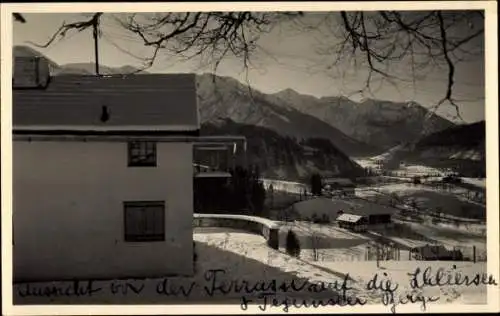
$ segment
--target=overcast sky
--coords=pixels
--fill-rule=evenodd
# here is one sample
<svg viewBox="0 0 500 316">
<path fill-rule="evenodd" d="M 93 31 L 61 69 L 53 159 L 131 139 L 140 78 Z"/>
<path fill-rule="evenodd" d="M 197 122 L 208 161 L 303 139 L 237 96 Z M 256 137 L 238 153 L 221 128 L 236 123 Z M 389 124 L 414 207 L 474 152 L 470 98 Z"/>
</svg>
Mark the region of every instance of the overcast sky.
<svg viewBox="0 0 500 316">
<path fill-rule="evenodd" d="M 252 86 L 266 93 L 271 93 L 290 88 L 300 93 L 313 95 L 318 97 L 326 96 L 349 95 L 359 88 L 366 74 L 366 69 L 349 67 L 349 76 L 341 75 L 339 70 L 343 65 L 329 69 L 333 56 L 321 54 L 319 50 L 330 40 L 334 40 L 327 28 L 332 26 L 324 24 L 307 32 L 288 25 L 276 28 L 257 43 L 263 48 L 259 53 L 253 56 L 256 69 L 251 69 L 248 74 L 248 79 Z M 131 55 L 142 57 L 149 56 L 150 50 L 144 46 L 139 38 L 121 28 L 113 19 L 110 14 L 104 14 L 101 24 L 103 35 L 99 43 L 100 64 L 108 66 L 117 67 L 128 65 L 140 67 L 143 62 Z M 385 83 L 370 95 L 355 95 L 350 97 L 355 100 L 365 97 L 396 101 L 404 101 L 413 100 L 429 108 L 444 96 L 446 84 L 446 70 L 436 69 L 427 75 L 425 80 L 417 80 L 416 84 L 399 82 L 396 87 Z M 484 119 L 484 57 L 476 60 L 459 64 L 456 71 L 455 98 L 463 100 L 459 103 L 464 121 L 472 122 Z M 14 23 L 13 45 L 28 45 L 27 41 L 45 43 L 64 21 L 69 22 L 82 19 L 81 14 L 64 14 L 38 13 L 25 15 L 27 23 Z M 58 64 L 94 62 L 94 47 L 91 29 L 83 32 L 69 32 L 65 39 L 56 42 L 46 49 L 35 48 Z M 211 69 L 201 67 L 197 60 L 188 63 L 180 62 L 175 56 L 160 55 L 154 66 L 147 71 L 172 73 L 179 72 L 206 72 Z M 245 82 L 246 75 L 239 60 L 229 59 L 220 65 L 218 74 L 230 76 Z M 450 106 L 443 106 L 438 113 L 450 119 L 454 109 Z M 324 20 L 320 14 L 306 19 L 308 23 L 320 23 Z"/>
</svg>

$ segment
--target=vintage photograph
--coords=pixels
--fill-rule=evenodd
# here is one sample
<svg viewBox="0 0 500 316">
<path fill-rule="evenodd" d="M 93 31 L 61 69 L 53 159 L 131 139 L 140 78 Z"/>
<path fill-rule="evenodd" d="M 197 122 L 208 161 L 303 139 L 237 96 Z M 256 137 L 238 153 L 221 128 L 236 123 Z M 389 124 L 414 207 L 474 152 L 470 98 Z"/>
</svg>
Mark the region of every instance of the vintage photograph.
<svg viewBox="0 0 500 316">
<path fill-rule="evenodd" d="M 388 314 L 409 305 L 421 312 L 441 304 L 488 304 L 487 288 L 498 282 L 487 268 L 486 175 L 485 10 L 388 10 L 380 11 L 251 11 L 13 13 L 12 18 L 12 291 L 13 305 L 198 304 L 233 304 L 242 312 L 249 310 L 279 312 L 331 306 L 358 307 L 385 304 Z"/>
</svg>

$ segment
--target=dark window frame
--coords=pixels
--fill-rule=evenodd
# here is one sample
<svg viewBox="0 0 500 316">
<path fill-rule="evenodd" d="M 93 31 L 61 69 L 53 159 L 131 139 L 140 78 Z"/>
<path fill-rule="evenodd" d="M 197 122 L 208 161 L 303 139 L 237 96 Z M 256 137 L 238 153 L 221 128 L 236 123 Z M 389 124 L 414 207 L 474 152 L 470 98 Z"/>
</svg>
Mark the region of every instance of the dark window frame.
<svg viewBox="0 0 500 316">
<path fill-rule="evenodd" d="M 157 167 L 157 143 L 153 141 L 129 141 L 127 146 L 128 148 L 128 167 Z"/>
<path fill-rule="evenodd" d="M 165 201 L 124 201 L 123 204 L 124 226 L 123 234 L 125 242 L 161 242 L 165 241 Z M 139 211 L 144 213 L 140 215 L 143 217 L 143 222 L 146 221 L 148 207 L 161 208 L 160 224 L 159 222 L 161 233 L 146 234 L 146 233 L 135 234 L 128 232 L 129 223 L 128 221 L 130 220 L 128 212 L 135 211 Z M 154 214 L 149 215 L 154 217 Z M 147 230 L 144 227 L 143 230 Z"/>
</svg>

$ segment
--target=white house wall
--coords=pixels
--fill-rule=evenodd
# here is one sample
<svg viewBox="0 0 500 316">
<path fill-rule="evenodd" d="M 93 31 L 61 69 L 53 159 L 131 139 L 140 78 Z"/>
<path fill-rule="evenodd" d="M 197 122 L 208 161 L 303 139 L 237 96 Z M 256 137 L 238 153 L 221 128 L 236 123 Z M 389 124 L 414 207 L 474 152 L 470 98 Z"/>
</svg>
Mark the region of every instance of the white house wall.
<svg viewBox="0 0 500 316">
<path fill-rule="evenodd" d="M 13 145 L 13 162 L 14 273 L 15 280 L 33 280 L 79 278 L 108 278 L 163 275 L 168 274 L 192 274 L 192 240 L 193 203 L 192 190 L 192 145 L 187 143 L 157 143 L 157 167 L 128 167 L 128 151 L 126 142 L 38 142 L 16 141 Z M 165 200 L 165 242 L 124 242 L 124 201 L 145 201 L 150 200 Z"/>
</svg>

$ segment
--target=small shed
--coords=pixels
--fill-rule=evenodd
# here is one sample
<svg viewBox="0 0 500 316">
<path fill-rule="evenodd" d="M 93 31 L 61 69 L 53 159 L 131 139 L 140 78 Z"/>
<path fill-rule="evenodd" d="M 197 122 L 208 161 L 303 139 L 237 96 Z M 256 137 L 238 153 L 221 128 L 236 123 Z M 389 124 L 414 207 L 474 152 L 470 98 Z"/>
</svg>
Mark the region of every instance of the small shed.
<svg viewBox="0 0 500 316">
<path fill-rule="evenodd" d="M 392 214 L 394 213 L 394 209 L 380 205 L 356 200 L 350 200 L 320 197 L 306 200 L 293 204 L 293 210 L 303 218 L 308 217 L 312 217 L 315 213 L 318 217 L 325 213 L 328 217 L 336 218 L 343 213 L 361 216 L 362 217 L 367 220 L 367 225 L 373 226 L 384 225 L 388 225 L 392 223 Z"/>
<path fill-rule="evenodd" d="M 357 232 L 366 231 L 367 227 L 367 219 L 363 216 L 346 213 L 342 213 L 341 215 L 337 217 L 337 223 L 339 227 L 349 229 Z"/>
</svg>

